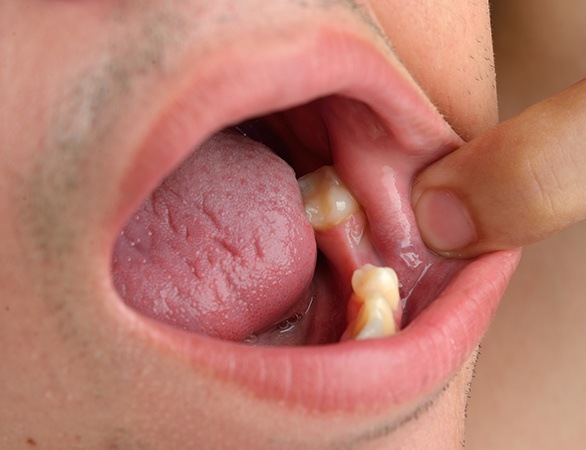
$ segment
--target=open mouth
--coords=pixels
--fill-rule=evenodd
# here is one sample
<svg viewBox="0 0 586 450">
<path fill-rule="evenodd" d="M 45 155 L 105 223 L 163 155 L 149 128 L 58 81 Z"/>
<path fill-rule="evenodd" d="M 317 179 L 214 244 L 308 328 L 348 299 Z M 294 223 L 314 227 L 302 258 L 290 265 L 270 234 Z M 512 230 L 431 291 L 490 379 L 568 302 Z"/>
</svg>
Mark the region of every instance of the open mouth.
<svg viewBox="0 0 586 450">
<path fill-rule="evenodd" d="M 235 54 L 228 74 L 221 59 L 207 61 L 205 70 L 185 75 L 189 81 L 170 97 L 128 172 L 112 260 L 113 284 L 126 305 L 119 308 L 135 319 L 150 337 L 165 343 L 173 352 L 262 397 L 322 410 L 386 407 L 411 401 L 440 389 L 468 357 L 484 333 L 518 259 L 518 252 L 492 254 L 467 262 L 443 259 L 428 251 L 420 239 L 409 202 L 410 183 L 419 170 L 463 143 L 397 62 L 354 35 L 330 32 L 306 37 L 292 45 L 283 41 L 277 51 L 252 56 Z M 392 336 L 339 342 L 347 328 L 352 272 L 368 263 L 395 269 L 399 280 L 401 318 Z M 332 229 L 315 231 L 307 221 L 297 179 L 324 166 L 332 166 L 358 204 L 357 212 Z"/>
</svg>

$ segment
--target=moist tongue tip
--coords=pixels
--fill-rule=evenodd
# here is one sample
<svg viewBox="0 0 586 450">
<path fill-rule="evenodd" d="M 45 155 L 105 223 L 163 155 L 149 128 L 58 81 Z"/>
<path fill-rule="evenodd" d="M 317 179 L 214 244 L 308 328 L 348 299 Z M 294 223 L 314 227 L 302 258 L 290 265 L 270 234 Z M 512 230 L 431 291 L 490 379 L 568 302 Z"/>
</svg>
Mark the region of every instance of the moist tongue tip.
<svg viewBox="0 0 586 450">
<path fill-rule="evenodd" d="M 133 215 L 117 240 L 113 251 L 112 268 L 114 285 L 126 303 L 143 314 L 178 328 L 219 338 L 239 341 L 279 320 L 304 293 L 313 276 L 317 251 L 312 227 L 307 221 L 295 175 L 290 167 L 263 145 L 235 133 L 224 131 L 213 136 L 198 149 L 153 192 Z"/>
</svg>

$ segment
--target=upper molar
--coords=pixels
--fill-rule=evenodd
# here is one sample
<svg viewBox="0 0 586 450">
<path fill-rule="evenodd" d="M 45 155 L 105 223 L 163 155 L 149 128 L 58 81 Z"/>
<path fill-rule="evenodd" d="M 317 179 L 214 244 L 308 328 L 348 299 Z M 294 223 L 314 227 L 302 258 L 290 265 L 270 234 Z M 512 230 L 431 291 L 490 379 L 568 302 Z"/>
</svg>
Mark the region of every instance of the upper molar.
<svg viewBox="0 0 586 450">
<path fill-rule="evenodd" d="M 353 214 L 359 210 L 359 205 L 348 189 L 341 180 L 332 166 L 323 166 L 317 170 L 302 177 L 298 180 L 305 206 L 305 211 L 309 221 L 316 230 L 326 230 L 332 228 L 348 219 Z"/>
</svg>

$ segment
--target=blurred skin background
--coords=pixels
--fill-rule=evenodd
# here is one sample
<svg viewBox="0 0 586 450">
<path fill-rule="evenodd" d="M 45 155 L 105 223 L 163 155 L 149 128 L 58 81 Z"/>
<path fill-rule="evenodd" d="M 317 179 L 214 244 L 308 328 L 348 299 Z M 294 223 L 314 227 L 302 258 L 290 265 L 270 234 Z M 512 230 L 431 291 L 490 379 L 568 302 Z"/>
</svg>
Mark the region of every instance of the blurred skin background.
<svg viewBox="0 0 586 450">
<path fill-rule="evenodd" d="M 583 348 L 586 337 L 586 296 L 583 285 L 585 272 L 584 257 L 586 250 L 586 224 L 580 223 L 552 238 L 526 247 L 519 267 L 482 346 L 468 414 L 467 447 L 474 449 L 582 449 L 586 435 L 584 408 L 586 401 L 586 357 Z M 549 1 L 545 0 L 497 0 L 492 3 L 492 11 L 500 118 L 504 120 L 582 79 L 586 73 L 586 5 L 580 0 Z"/>
</svg>

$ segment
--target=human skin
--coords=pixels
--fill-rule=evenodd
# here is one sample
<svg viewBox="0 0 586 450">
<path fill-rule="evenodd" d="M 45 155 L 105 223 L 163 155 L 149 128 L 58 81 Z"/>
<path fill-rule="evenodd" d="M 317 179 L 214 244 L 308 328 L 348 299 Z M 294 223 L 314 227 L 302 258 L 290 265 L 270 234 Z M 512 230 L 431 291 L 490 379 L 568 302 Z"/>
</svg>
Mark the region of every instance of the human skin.
<svg viewBox="0 0 586 450">
<path fill-rule="evenodd" d="M 586 359 L 583 350 L 586 334 L 583 324 L 586 319 L 583 285 L 586 223 L 582 222 L 551 238 L 525 248 L 521 262 L 483 343 L 472 390 L 467 431 L 470 447 L 476 449 L 522 449 L 581 448 L 586 437 L 584 426 L 583 406 L 586 401 L 584 382 Z M 586 42 L 586 32 L 583 26 L 586 10 L 583 2 L 571 0 L 555 2 L 546 1 L 517 0 L 495 2 L 493 21 L 500 113 L 503 120 L 581 80 L 585 69 L 583 54 Z"/>
<path fill-rule="evenodd" d="M 103 448 L 457 448 L 464 441 L 464 413 L 474 357 L 471 347 L 454 368 L 437 367 L 438 383 L 426 385 L 427 373 L 420 376 L 421 391 L 411 387 L 399 400 L 384 400 L 367 409 L 335 399 L 320 408 L 315 400 L 263 395 L 240 383 L 238 376 L 222 377 L 201 362 L 197 348 L 185 337 L 167 339 L 164 330 L 125 308 L 111 283 L 110 264 L 113 241 L 132 211 L 156 184 L 186 156 L 185 151 L 147 152 L 144 143 L 175 98 L 188 91 L 202 133 L 193 133 L 193 146 L 216 128 L 249 117 L 235 105 L 227 106 L 220 101 L 235 60 L 242 66 L 263 54 L 275 57 L 266 64 L 290 64 L 292 74 L 304 56 L 294 48 L 313 50 L 311 36 L 318 36 L 333 54 L 346 49 L 385 56 L 389 71 L 379 61 L 373 89 L 381 89 L 388 73 L 409 74 L 427 96 L 463 141 L 471 139 L 496 122 L 496 100 L 487 2 L 452 1 L 408 2 L 245 2 L 153 2 L 30 2 L 9 0 L 0 7 L 1 102 L 0 223 L 0 338 L 3 360 L 0 370 L 0 442 L 3 447 Z M 385 91 L 371 92 L 367 78 L 355 84 L 356 97 L 384 116 Z M 297 75 L 279 81 L 285 109 L 287 93 L 299 90 L 299 79 L 310 86 L 312 77 Z M 250 75 L 248 88 L 255 89 L 256 113 L 270 107 Z M 508 272 L 515 262 L 515 255 L 506 258 Z M 280 53 L 295 56 L 293 61 L 279 60 Z M 259 67 L 259 74 L 271 73 L 272 67 Z M 493 310 L 483 312 L 483 328 Z M 339 398 L 356 398 L 339 391 Z M 219 116 L 230 113 L 224 124 Z"/>
</svg>

